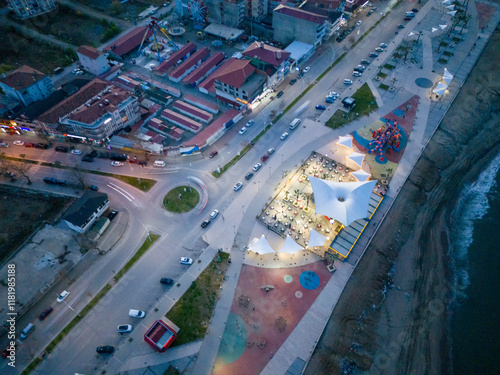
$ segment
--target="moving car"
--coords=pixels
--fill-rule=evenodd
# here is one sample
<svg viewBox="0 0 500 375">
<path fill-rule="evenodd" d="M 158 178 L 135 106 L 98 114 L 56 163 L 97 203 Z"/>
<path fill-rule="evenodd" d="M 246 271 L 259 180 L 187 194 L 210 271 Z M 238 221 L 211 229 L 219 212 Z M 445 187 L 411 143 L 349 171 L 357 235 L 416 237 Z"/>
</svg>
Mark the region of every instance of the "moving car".
<svg viewBox="0 0 500 375">
<path fill-rule="evenodd" d="M 252 172 L 248 172 L 245 176 L 246 181 L 247 180 L 250 180 L 254 175 Z"/>
<path fill-rule="evenodd" d="M 214 151 L 210 153 L 209 158 L 212 158 L 218 154 L 218 151 Z"/>
<path fill-rule="evenodd" d="M 273 148 L 269 148 L 267 152 L 268 155 L 272 155 L 275 151 L 275 149 Z"/>
<path fill-rule="evenodd" d="M 247 130 L 247 128 L 246 127 L 242 127 L 239 132 L 240 135 L 243 135 Z"/>
<path fill-rule="evenodd" d="M 285 132 L 281 135 L 280 139 L 283 140 L 285 140 L 288 136 L 289 134 L 286 132 Z"/>
<path fill-rule="evenodd" d="M 258 171 L 262 166 L 262 165 L 261 163 L 257 163 L 253 168 L 254 171 Z"/>
<path fill-rule="evenodd" d="M 309 72 L 310 71 L 310 67 L 308 66 L 304 68 L 303 73 L 304 74 Z"/>
<path fill-rule="evenodd" d="M 277 95 L 276 97 L 279 98 L 282 96 L 283 96 L 284 92 L 282 91 L 280 91 Z"/>
<path fill-rule="evenodd" d="M 83 152 L 77 149 L 75 149 L 71 151 L 71 153 L 77 155 L 81 155 L 82 153 Z"/>
<path fill-rule="evenodd" d="M 193 260 L 191 258 L 185 257 L 181 257 L 180 259 L 180 263 L 184 265 L 191 265 L 193 264 Z"/>
<path fill-rule="evenodd" d="M 372 53 L 369 53 L 369 57 L 374 58 L 378 57 L 378 54 L 374 52 L 370 52 Z"/>
<path fill-rule="evenodd" d="M 118 213 L 118 211 L 116 210 L 111 210 L 110 215 L 109 213 L 108 218 L 110 221 L 113 220 L 114 216 L 115 218 L 116 216 Z"/>
<path fill-rule="evenodd" d="M 42 321 L 53 311 L 53 308 L 51 307 L 49 307 L 43 311 L 39 316 L 38 318 L 41 322 Z"/>
<path fill-rule="evenodd" d="M 344 83 L 345 85 L 349 85 L 353 84 L 353 81 L 350 79 L 344 79 Z"/>
<path fill-rule="evenodd" d="M 130 309 L 129 311 L 129 315 L 130 317 L 139 318 L 144 318 L 146 315 L 147 314 L 143 311 L 134 309 Z"/>
<path fill-rule="evenodd" d="M 20 140 L 17 140 L 12 143 L 15 145 L 24 146 L 25 142 Z"/>
<path fill-rule="evenodd" d="M 322 105 L 316 105 L 315 109 L 316 108 L 318 110 L 326 110 L 326 107 Z"/>
<path fill-rule="evenodd" d="M 211 221 L 207 219 L 203 221 L 201 225 L 202 228 L 206 228 L 211 222 Z"/>
<path fill-rule="evenodd" d="M 290 81 L 290 85 L 294 85 L 297 81 L 297 79 L 295 78 Z"/>
<path fill-rule="evenodd" d="M 239 182 L 235 184 L 233 188 L 235 192 L 236 191 L 237 191 L 241 189 L 243 185 L 241 182 Z"/>
<path fill-rule="evenodd" d="M 247 128 L 252 126 L 255 122 L 255 120 L 251 119 L 253 120 L 249 120 L 246 124 L 245 126 L 247 127 Z"/>
<path fill-rule="evenodd" d="M 173 279 L 169 278 L 161 278 L 160 281 L 160 283 L 168 285 L 173 285 L 174 282 Z"/>
<path fill-rule="evenodd" d="M 120 167 L 124 164 L 123 163 L 116 161 L 112 161 L 111 164 L 111 166 Z"/>
<path fill-rule="evenodd" d="M 219 212 L 216 208 L 215 211 L 214 209 L 210 215 L 210 218 L 213 220 L 214 219 L 218 216 Z"/>
<path fill-rule="evenodd" d="M 65 290 L 59 294 L 57 298 L 57 302 L 60 303 L 66 299 L 66 298 L 70 293 L 69 291 Z"/>
<path fill-rule="evenodd" d="M 267 161 L 269 157 L 269 156 L 270 155 L 266 154 L 262 156 L 260 160 L 263 162 Z"/>
<path fill-rule="evenodd" d="M 127 333 L 132 331 L 132 325 L 124 324 L 126 325 L 119 325 L 117 328 L 117 332 L 120 333 Z"/>
<path fill-rule="evenodd" d="M 102 354 L 109 354 L 114 352 L 114 348 L 115 347 L 107 345 L 109 346 L 101 346 L 96 348 L 96 352 Z"/>
</svg>

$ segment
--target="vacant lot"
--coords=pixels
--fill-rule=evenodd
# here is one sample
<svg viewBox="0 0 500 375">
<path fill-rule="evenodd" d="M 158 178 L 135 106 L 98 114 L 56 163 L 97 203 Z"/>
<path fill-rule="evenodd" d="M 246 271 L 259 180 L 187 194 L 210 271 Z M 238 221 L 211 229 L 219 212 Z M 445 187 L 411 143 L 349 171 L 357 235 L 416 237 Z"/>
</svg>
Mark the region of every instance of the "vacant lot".
<svg viewBox="0 0 500 375">
<path fill-rule="evenodd" d="M 53 45 L 37 40 L 29 39 L 17 33 L 14 28 L 6 27 L 0 25 L 0 32 L 2 36 L 0 39 L 0 64 L 5 64 L 15 68 L 21 65 L 26 64 L 47 74 L 52 74 L 55 67 L 70 65 L 77 57 L 73 50 L 65 50 Z"/>
<path fill-rule="evenodd" d="M 76 0 L 84 5 L 112 16 L 121 18 L 128 21 L 132 21 L 136 19 L 137 15 L 152 5 L 160 6 L 167 1 L 165 0 L 129 0 L 128 2 L 121 4 L 121 2 L 116 0 Z"/>
<path fill-rule="evenodd" d="M 56 197 L 45 194 L 30 192 L 17 188 L 13 189 L 5 186 L 0 186 L 0 215 L 2 223 L 2 229 L 0 232 L 0 263 L 4 262 L 39 226 L 42 223 L 46 221 L 51 222 L 57 217 L 66 204 L 70 202 L 69 198 Z"/>
</svg>

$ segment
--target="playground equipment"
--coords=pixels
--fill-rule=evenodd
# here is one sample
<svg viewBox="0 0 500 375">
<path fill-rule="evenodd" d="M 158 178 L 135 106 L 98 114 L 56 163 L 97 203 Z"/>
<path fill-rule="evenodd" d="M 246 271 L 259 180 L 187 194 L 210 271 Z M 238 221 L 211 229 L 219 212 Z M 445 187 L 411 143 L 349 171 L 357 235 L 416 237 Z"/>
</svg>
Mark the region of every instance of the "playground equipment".
<svg viewBox="0 0 500 375">
<path fill-rule="evenodd" d="M 372 131 L 372 136 L 373 140 L 368 143 L 368 154 L 378 154 L 381 161 L 383 160 L 383 150 L 384 146 L 392 155 L 393 151 L 399 152 L 401 133 L 396 120 L 392 124 L 389 120 L 386 124 L 387 125 L 387 129 L 383 126 L 376 130 Z"/>
<path fill-rule="evenodd" d="M 190 17 L 193 21 L 195 30 L 203 30 L 207 22 L 208 16 L 208 10 L 203 0 L 191 0 L 188 4 L 188 10 Z"/>
<path fill-rule="evenodd" d="M 150 29 L 153 32 L 154 42 L 153 46 L 150 47 L 153 52 L 157 52 L 159 62 L 163 62 L 159 52 L 164 49 L 164 46 L 158 42 L 155 30 L 160 32 L 166 37 L 170 44 L 175 50 L 179 50 L 179 47 L 175 43 L 169 36 L 167 31 L 158 24 L 158 19 L 154 17 L 151 17 L 151 21 L 147 28 L 139 48 L 138 55 L 139 57 L 143 48 L 144 42 Z"/>
</svg>

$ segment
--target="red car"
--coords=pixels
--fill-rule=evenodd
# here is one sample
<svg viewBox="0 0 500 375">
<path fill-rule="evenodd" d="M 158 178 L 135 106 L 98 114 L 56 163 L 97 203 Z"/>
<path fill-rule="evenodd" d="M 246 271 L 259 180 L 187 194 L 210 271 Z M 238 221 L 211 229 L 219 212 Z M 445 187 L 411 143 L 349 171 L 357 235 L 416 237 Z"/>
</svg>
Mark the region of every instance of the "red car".
<svg viewBox="0 0 500 375">
<path fill-rule="evenodd" d="M 39 316 L 39 320 L 42 321 L 53 311 L 53 308 L 52 307 L 48 307 L 47 309 L 42 312 Z"/>
<path fill-rule="evenodd" d="M 11 347 L 9 345 L 2 353 L 2 357 L 5 358 L 6 358 L 10 355 L 11 351 Z M 15 351 L 15 347 L 14 345 L 14 349 Z"/>
<path fill-rule="evenodd" d="M 265 154 L 267 155 L 265 155 L 261 157 L 261 161 L 264 162 L 267 160 L 268 160 L 269 156 L 270 155 Z"/>
<path fill-rule="evenodd" d="M 35 147 L 35 144 L 33 143 L 25 143 L 25 147 L 31 148 Z"/>
<path fill-rule="evenodd" d="M 209 158 L 212 158 L 218 154 L 218 151 L 213 151 L 209 156 Z"/>
</svg>

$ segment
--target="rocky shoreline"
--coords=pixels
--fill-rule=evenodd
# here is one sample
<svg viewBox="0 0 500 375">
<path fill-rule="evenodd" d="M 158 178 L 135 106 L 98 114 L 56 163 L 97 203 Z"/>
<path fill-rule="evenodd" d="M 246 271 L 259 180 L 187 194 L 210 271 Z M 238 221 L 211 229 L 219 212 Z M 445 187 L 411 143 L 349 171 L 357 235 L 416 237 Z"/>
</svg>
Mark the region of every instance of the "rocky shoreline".
<svg viewBox="0 0 500 375">
<path fill-rule="evenodd" d="M 450 307 L 454 301 L 453 288 L 453 276 L 448 255 L 450 216 L 465 185 L 472 182 L 500 151 L 500 82 L 494 78 L 500 76 L 500 62 L 490 57 L 497 55 L 500 48 L 500 36 L 497 30 L 490 40 L 462 89 L 407 180 L 391 210 L 348 283 L 335 309 L 304 374 L 348 374 L 356 368 L 356 373 L 379 374 L 451 374 L 449 327 Z"/>
</svg>

